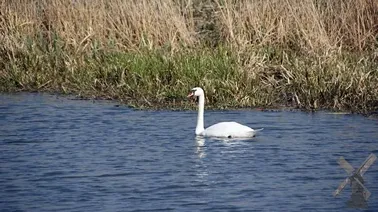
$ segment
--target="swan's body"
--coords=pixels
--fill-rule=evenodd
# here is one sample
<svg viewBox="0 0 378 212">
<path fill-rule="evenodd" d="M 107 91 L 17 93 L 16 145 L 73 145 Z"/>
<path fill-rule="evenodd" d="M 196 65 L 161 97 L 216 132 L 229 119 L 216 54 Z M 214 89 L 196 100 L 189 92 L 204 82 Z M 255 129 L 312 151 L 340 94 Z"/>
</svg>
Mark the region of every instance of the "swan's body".
<svg viewBox="0 0 378 212">
<path fill-rule="evenodd" d="M 200 135 L 207 137 L 217 137 L 234 138 L 241 137 L 243 138 L 254 137 L 256 133 L 256 131 L 249 127 L 238 123 L 236 122 L 221 122 L 216 124 L 215 124 L 205 129 Z"/>
<path fill-rule="evenodd" d="M 204 92 L 201 88 L 197 87 L 192 89 L 192 90 L 188 97 L 195 96 L 199 97 L 198 106 L 198 111 L 197 124 L 195 134 L 199 136 L 210 137 L 236 138 L 247 138 L 254 137 L 257 131 L 263 130 L 255 130 L 247 126 L 240 124 L 236 122 L 221 122 L 213 125 L 205 129 L 204 126 L 204 103 L 205 99 L 204 96 Z"/>
</svg>

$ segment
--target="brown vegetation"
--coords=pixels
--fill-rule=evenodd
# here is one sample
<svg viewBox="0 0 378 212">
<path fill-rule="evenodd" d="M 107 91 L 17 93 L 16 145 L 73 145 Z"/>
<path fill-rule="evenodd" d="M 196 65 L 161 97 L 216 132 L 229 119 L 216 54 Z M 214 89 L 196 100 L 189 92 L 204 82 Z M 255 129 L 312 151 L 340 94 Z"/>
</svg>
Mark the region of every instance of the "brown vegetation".
<svg viewBox="0 0 378 212">
<path fill-rule="evenodd" d="M 218 106 L 244 107 L 290 105 L 310 109 L 323 108 L 364 112 L 378 110 L 378 2 L 374 0 L 353 0 L 339 1 L 317 0 L 188 0 L 108 0 L 5 0 L 0 2 L 0 91 L 29 90 L 38 90 L 80 94 L 84 96 L 104 96 L 110 98 L 131 101 L 138 105 L 155 106 L 161 104 L 177 104 L 191 87 L 199 85 L 207 89 L 209 105 Z"/>
</svg>

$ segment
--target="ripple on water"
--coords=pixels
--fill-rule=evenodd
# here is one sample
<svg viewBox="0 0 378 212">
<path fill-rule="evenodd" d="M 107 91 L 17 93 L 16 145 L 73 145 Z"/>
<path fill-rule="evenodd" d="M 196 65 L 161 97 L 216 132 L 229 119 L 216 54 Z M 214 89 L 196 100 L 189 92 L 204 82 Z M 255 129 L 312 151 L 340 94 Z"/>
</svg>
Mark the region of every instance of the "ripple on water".
<svg viewBox="0 0 378 212">
<path fill-rule="evenodd" d="M 251 140 L 227 140 L 194 138 L 196 111 L 151 111 L 135 110 L 125 107 L 115 107 L 114 103 L 105 101 L 78 101 L 52 95 L 20 93 L 22 94 L 0 94 L 0 189 L 0 211 L 191 211 L 347 211 L 351 191 L 349 187 L 342 192 L 339 198 L 334 198 L 331 193 L 347 175 L 337 164 L 337 159 L 342 156 L 355 167 L 359 166 L 371 152 L 378 154 L 378 121 L 356 115 L 338 115 L 322 113 L 284 112 L 263 112 L 251 110 L 219 111 L 206 111 L 205 120 L 207 125 L 221 121 L 236 120 L 253 128 L 266 128 Z M 366 186 L 372 194 L 368 204 L 369 209 L 378 208 L 378 182 L 378 165 L 374 164 L 365 174 Z"/>
</svg>

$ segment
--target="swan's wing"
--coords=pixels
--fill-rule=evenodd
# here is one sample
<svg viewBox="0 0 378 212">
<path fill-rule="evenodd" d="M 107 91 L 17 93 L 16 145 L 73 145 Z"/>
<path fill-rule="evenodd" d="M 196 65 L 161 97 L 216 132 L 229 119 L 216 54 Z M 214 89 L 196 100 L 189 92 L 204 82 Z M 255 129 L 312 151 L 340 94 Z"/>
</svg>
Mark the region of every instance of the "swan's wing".
<svg viewBox="0 0 378 212">
<path fill-rule="evenodd" d="M 252 137 L 255 135 L 256 131 L 249 127 L 248 126 L 242 125 L 236 122 L 221 122 L 216 124 L 215 124 L 205 129 L 204 134 L 204 136 L 213 137 Z"/>
</svg>

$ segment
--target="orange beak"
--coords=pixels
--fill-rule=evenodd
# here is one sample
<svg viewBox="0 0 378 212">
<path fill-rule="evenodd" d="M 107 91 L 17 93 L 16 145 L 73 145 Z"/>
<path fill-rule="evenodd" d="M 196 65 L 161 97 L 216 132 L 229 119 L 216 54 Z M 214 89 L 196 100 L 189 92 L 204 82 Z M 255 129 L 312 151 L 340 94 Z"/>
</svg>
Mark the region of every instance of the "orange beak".
<svg viewBox="0 0 378 212">
<path fill-rule="evenodd" d="M 194 92 L 190 92 L 187 97 L 188 98 L 192 97 L 194 94 Z"/>
</svg>

